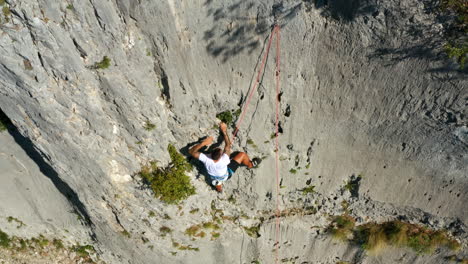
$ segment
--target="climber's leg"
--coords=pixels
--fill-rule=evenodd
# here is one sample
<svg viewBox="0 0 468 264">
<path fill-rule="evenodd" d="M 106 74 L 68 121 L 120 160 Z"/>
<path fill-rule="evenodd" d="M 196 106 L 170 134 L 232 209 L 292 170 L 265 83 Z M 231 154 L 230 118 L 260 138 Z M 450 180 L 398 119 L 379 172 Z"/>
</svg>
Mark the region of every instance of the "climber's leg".
<svg viewBox="0 0 468 264">
<path fill-rule="evenodd" d="M 248 156 L 245 152 L 238 152 L 231 160 L 231 162 L 228 166 L 232 171 L 233 169 L 234 173 L 238 166 L 243 165 L 247 166 L 248 168 L 252 168 L 254 165 Z"/>
</svg>

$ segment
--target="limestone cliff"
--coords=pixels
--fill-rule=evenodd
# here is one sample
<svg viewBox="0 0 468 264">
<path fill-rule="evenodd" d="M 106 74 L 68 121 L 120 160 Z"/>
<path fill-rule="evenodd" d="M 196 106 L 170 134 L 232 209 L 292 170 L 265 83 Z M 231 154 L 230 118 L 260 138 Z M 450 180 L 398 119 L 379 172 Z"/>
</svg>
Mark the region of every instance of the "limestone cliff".
<svg viewBox="0 0 468 264">
<path fill-rule="evenodd" d="M 41 233 L 64 236 L 67 240 L 93 244 L 106 263 L 274 263 L 276 183 L 274 175 L 275 153 L 271 136 L 274 131 L 274 55 L 270 55 L 261 84 L 254 96 L 235 143 L 235 149 L 265 158 L 260 168 L 252 171 L 241 169 L 228 183 L 223 194 L 215 193 L 197 169 L 190 175 L 198 193 L 177 206 L 165 204 L 156 199 L 135 174 L 149 161 L 170 162 L 166 147 L 172 142 L 182 153 L 202 136 L 217 134 L 215 113 L 243 108 L 275 20 L 281 27 L 281 63 L 280 142 L 281 208 L 285 213 L 281 219 L 279 258 L 296 263 L 336 263 L 339 259 L 355 263 L 414 263 L 442 263 L 448 253 L 442 250 L 433 255 L 420 255 L 395 248 L 377 256 L 368 255 L 354 245 L 337 243 L 324 232 L 330 216 L 343 213 L 342 202 L 346 201 L 359 223 L 399 219 L 450 231 L 464 246 L 460 254 L 466 257 L 468 182 L 467 73 L 444 53 L 444 22 L 433 0 L 269 1 L 97 0 L 81 1 L 49 0 L 21 1 L 5 0 L 10 14 L 4 12 L 0 26 L 0 108 L 11 120 L 18 132 L 11 132 L 37 165 L 25 165 L 42 171 L 25 176 L 13 169 L 2 173 L 2 179 L 10 183 L 0 186 L 1 193 L 7 197 L 39 178 L 34 187 L 44 191 L 23 192 L 13 205 L 2 198 L 0 213 L 20 217 L 28 229 L 11 228 L 2 218 L 0 228 L 18 235 L 29 236 Z M 221 210 L 225 217 L 217 239 L 188 237 L 184 232 L 188 227 L 209 221 Z M 351 194 L 343 188 L 353 175 L 361 175 L 357 192 Z M 259 237 L 250 237 L 243 227 L 258 226 Z M 317 193 L 304 195 L 300 190 L 313 185 Z M 190 246 L 199 250 L 178 250 L 174 243 Z M 13 144 L 1 152 L 17 155 Z M 162 226 L 172 230 L 169 236 L 162 234 Z M 111 65 L 97 65 L 105 56 Z M 23 200 L 36 210 L 21 206 Z M 2 134 L 2 142 L 12 141 Z"/>
</svg>

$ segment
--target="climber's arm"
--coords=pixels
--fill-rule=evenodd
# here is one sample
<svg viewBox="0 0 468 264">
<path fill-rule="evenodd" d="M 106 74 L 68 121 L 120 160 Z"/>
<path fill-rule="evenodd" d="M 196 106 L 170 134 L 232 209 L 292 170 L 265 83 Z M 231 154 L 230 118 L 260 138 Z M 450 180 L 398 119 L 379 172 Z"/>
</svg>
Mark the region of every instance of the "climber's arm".
<svg viewBox="0 0 468 264">
<path fill-rule="evenodd" d="M 225 143 L 224 152 L 225 154 L 230 155 L 231 153 L 231 143 L 229 137 L 227 133 L 227 125 L 223 122 L 220 123 L 220 128 L 222 132 Z"/>
<path fill-rule="evenodd" d="M 189 154 L 195 158 L 199 159 L 200 154 L 199 150 L 203 147 L 212 144 L 213 140 L 213 137 L 210 136 L 205 139 L 200 143 L 196 145 L 189 149 Z"/>
</svg>

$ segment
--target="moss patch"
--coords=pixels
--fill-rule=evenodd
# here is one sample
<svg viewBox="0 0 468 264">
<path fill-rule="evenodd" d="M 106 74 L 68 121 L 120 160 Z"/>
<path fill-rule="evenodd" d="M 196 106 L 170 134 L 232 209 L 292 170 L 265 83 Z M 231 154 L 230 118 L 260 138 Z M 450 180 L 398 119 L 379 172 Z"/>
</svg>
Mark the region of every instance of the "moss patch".
<svg viewBox="0 0 468 264">
<path fill-rule="evenodd" d="M 195 194 L 195 187 L 191 184 L 190 179 L 185 173 L 192 170 L 192 166 L 187 161 L 176 149 L 173 145 L 169 144 L 168 147 L 168 151 L 172 162 L 165 168 L 161 168 L 157 166 L 156 162 L 151 162 L 149 166 L 145 166 L 139 174 L 145 183 L 153 190 L 155 197 L 160 199 L 165 202 L 171 204 L 176 204 L 185 199 L 191 195 Z"/>
</svg>

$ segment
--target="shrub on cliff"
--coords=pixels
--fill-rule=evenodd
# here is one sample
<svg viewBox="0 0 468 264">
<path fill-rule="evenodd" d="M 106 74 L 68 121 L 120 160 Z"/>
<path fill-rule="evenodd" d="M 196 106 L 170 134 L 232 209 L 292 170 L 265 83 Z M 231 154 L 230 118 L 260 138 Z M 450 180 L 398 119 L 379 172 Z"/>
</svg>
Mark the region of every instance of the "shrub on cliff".
<svg viewBox="0 0 468 264">
<path fill-rule="evenodd" d="M 150 165 L 143 167 L 139 174 L 143 180 L 153 191 L 155 196 L 165 202 L 171 204 L 175 204 L 185 199 L 191 195 L 195 194 L 195 187 L 191 184 L 190 179 L 185 173 L 193 169 L 192 167 L 187 161 L 176 149 L 173 145 L 169 144 L 168 147 L 168 151 L 172 162 L 165 168 L 158 167 L 156 162 L 150 162 Z"/>
</svg>

